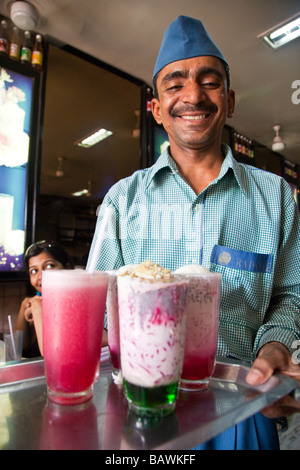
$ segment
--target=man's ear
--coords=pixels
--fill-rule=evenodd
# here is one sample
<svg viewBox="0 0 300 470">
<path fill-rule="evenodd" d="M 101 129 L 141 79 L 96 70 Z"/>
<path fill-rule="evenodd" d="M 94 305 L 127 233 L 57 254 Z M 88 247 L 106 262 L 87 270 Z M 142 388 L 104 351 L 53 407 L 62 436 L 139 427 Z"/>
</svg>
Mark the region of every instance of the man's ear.
<svg viewBox="0 0 300 470">
<path fill-rule="evenodd" d="M 151 107 L 152 113 L 154 118 L 157 123 L 157 124 L 161 125 L 162 123 L 160 109 L 160 103 L 158 99 L 157 98 L 153 98 L 151 102 Z"/>
<path fill-rule="evenodd" d="M 229 90 L 227 99 L 228 107 L 227 117 L 230 118 L 233 116 L 235 105 L 235 94 L 234 90 Z"/>
</svg>

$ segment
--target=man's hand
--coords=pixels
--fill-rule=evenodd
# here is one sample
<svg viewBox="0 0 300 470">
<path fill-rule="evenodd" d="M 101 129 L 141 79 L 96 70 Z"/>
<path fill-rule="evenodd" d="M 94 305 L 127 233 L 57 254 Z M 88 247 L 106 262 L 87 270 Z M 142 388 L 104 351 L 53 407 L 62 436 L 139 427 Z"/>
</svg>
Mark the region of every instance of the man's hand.
<svg viewBox="0 0 300 470">
<path fill-rule="evenodd" d="M 291 355 L 287 348 L 282 344 L 278 342 L 272 342 L 264 345 L 260 350 L 257 359 L 254 361 L 246 379 L 250 385 L 259 385 L 267 380 L 276 372 L 291 377 L 298 382 L 300 387 L 300 369 L 299 365 L 293 363 Z M 288 395 L 262 410 L 262 413 L 269 418 L 274 418 L 284 416 L 288 416 L 296 412 L 300 412 L 300 403 L 293 399 Z"/>
</svg>

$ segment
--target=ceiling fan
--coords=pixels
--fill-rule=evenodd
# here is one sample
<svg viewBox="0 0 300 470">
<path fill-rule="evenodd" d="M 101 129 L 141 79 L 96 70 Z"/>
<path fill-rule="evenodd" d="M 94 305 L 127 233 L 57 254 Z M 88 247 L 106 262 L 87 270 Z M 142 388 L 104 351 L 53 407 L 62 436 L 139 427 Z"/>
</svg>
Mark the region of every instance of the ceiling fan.
<svg viewBox="0 0 300 470">
<path fill-rule="evenodd" d="M 275 136 L 273 140 L 272 146 L 272 150 L 276 152 L 278 152 L 284 150 L 285 146 L 286 146 L 279 134 L 281 127 L 279 124 L 273 126 L 273 130 L 274 130 L 276 135 Z"/>
<path fill-rule="evenodd" d="M 61 156 L 57 157 L 57 166 L 51 169 L 47 166 L 47 168 L 42 168 L 42 176 L 49 178 L 61 179 L 65 176 L 66 176 L 65 170 L 65 166 L 64 161 L 66 160 L 64 157 Z"/>
<path fill-rule="evenodd" d="M 63 167 L 63 157 L 58 157 L 58 164 L 55 174 L 56 177 L 60 178 L 65 176 L 65 173 Z"/>
</svg>

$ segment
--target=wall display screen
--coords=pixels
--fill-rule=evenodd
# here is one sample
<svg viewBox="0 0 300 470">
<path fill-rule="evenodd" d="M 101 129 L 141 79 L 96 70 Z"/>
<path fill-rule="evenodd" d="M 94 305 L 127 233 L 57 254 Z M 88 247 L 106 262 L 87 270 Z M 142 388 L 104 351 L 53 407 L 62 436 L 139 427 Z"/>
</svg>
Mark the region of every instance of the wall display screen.
<svg viewBox="0 0 300 470">
<path fill-rule="evenodd" d="M 31 126 L 33 111 L 33 98 L 35 86 L 35 77 L 17 72 L 13 66 L 11 68 L 4 63 L 0 62 L 0 222 L 0 272 L 14 272 L 23 270 L 23 255 L 26 241 L 27 217 L 29 166 L 31 139 L 32 130 Z"/>
</svg>

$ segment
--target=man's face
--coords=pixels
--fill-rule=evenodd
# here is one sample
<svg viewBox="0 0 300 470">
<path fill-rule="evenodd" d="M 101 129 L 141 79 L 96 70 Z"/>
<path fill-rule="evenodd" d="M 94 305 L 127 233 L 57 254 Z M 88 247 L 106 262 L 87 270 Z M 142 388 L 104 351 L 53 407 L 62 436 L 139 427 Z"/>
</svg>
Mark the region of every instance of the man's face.
<svg viewBox="0 0 300 470">
<path fill-rule="evenodd" d="M 162 124 L 168 134 L 172 151 L 173 147 L 200 150 L 209 149 L 213 145 L 220 143 L 221 134 L 227 117 L 231 117 L 234 109 L 234 94 L 232 90 L 227 91 L 226 73 L 221 61 L 213 56 L 203 56 L 174 62 L 164 67 L 158 74 L 157 83 L 158 99 L 154 98 L 152 102 L 152 109 L 153 115 L 158 124 Z"/>
</svg>

